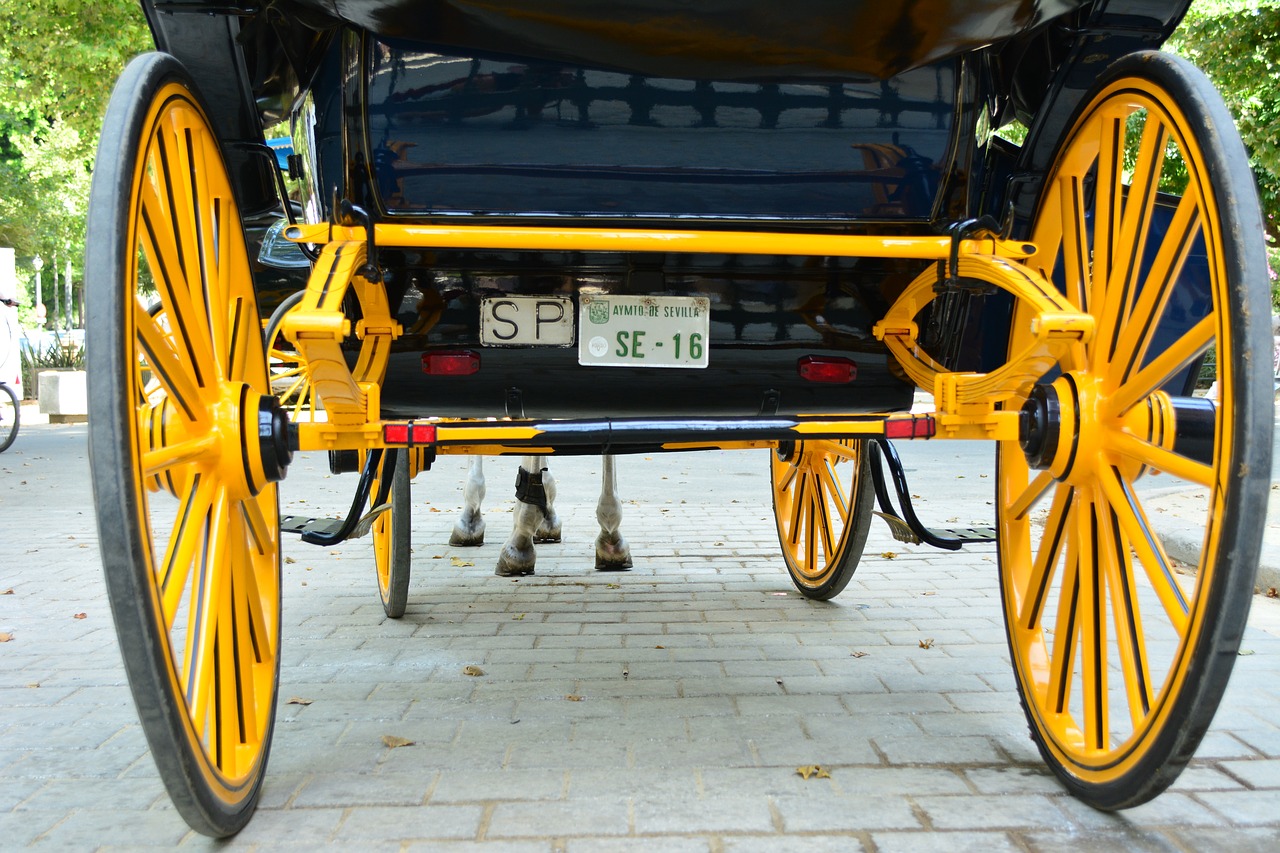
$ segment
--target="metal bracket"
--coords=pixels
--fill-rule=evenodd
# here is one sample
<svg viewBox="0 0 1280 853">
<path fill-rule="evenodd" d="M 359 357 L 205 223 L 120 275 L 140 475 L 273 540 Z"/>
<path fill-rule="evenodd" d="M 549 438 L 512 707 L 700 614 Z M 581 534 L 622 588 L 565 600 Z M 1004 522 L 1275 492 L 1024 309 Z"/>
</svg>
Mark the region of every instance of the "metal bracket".
<svg viewBox="0 0 1280 853">
<path fill-rule="evenodd" d="M 895 539 L 912 544 L 927 544 L 944 550 L 959 550 L 964 544 L 994 542 L 996 533 L 992 528 L 936 529 L 925 527 L 916 514 L 912 505 L 904 468 L 890 440 L 876 438 L 868 442 L 869 460 L 876 497 L 881 510 L 877 514 L 887 522 Z M 901 517 L 894 509 L 888 493 L 881 464 L 882 460 L 887 463 L 902 510 Z"/>
</svg>

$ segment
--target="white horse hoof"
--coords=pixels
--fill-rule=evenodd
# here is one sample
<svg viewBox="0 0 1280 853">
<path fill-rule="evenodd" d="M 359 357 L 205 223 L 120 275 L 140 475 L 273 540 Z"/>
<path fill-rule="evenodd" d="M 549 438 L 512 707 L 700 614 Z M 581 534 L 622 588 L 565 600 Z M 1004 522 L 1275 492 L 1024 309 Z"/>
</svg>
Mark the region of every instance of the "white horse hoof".
<svg viewBox="0 0 1280 853">
<path fill-rule="evenodd" d="M 495 574 L 502 577 L 517 577 L 535 574 L 535 550 L 531 547 L 522 551 L 506 546 L 500 554 L 495 570 Z"/>
<path fill-rule="evenodd" d="M 621 571 L 631 569 L 633 565 L 629 546 L 624 537 L 619 536 L 614 540 L 609 540 L 602 535 L 596 539 L 596 560 L 595 567 L 597 571 Z"/>
<path fill-rule="evenodd" d="M 483 526 L 474 531 L 468 531 L 458 525 L 452 532 L 449 541 L 449 545 L 464 547 L 480 546 L 484 544 L 484 530 Z"/>
</svg>

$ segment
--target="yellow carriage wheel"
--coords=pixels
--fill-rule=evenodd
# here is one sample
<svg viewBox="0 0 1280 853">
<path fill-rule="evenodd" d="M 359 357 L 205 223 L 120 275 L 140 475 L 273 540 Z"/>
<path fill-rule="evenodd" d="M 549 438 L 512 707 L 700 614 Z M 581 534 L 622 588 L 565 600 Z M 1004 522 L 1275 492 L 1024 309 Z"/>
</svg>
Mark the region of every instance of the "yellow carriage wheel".
<svg viewBox="0 0 1280 853">
<path fill-rule="evenodd" d="M 125 667 L 150 750 L 175 806 L 193 828 L 215 837 L 233 834 L 247 822 L 256 803 L 267 760 L 277 697 L 280 626 L 280 560 L 277 482 L 289 461 L 285 417 L 270 396 L 260 323 L 244 236 L 218 140 L 185 69 L 170 56 L 150 53 L 129 64 L 109 101 L 91 194 L 86 268 L 88 319 L 92 477 L 106 581 Z"/>
<path fill-rule="evenodd" d="M 268 362 L 268 368 L 272 392 L 280 401 L 294 423 L 316 421 L 320 406 L 308 377 L 306 367 L 292 343 L 282 335 L 282 322 L 285 315 L 302 301 L 306 291 L 299 291 L 285 298 L 272 314 L 264 329 Z"/>
<path fill-rule="evenodd" d="M 1039 253 L 1026 262 L 1056 283 L 1076 306 L 1096 318 L 1096 334 L 1042 378 L 1022 401 L 1022 438 L 998 448 L 997 507 L 1001 587 L 1008 639 L 1018 686 L 1034 738 L 1048 763 L 1072 793 L 1100 809 L 1117 809 L 1144 803 L 1168 786 L 1187 763 L 1212 719 L 1230 673 L 1249 608 L 1268 492 L 1272 423 L 1269 308 L 1261 219 L 1246 156 L 1230 117 L 1206 78 L 1182 60 L 1149 52 L 1124 59 L 1099 81 L 1063 138 L 1041 194 L 1032 236 Z M 1011 353 L 1029 333 L 1030 318 L 1016 314 Z"/>
<path fill-rule="evenodd" d="M 405 612 L 411 571 L 411 516 L 410 483 L 413 457 L 422 451 L 411 448 L 384 451 L 371 492 L 371 503 L 376 507 L 380 498 L 390 506 L 373 521 L 372 535 L 377 583 L 384 611 L 389 618 L 401 618 Z M 384 482 L 389 478 L 384 490 Z"/>
<path fill-rule="evenodd" d="M 771 477 L 774 513 L 784 560 L 793 583 L 802 594 L 812 599 L 827 600 L 839 594 L 848 585 L 860 560 L 870 527 L 874 494 L 866 446 L 862 441 L 810 441 L 782 443 L 771 455 Z"/>
</svg>

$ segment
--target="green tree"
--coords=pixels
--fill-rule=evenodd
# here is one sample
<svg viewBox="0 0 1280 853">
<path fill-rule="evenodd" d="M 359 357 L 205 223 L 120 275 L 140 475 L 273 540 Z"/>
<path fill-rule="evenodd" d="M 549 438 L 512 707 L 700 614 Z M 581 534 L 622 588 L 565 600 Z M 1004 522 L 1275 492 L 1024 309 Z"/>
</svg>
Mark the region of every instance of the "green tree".
<svg viewBox="0 0 1280 853">
<path fill-rule="evenodd" d="M 1280 178 L 1280 2 L 1253 0 L 1199 0 L 1192 8 L 1166 47 L 1191 60 L 1211 77 L 1235 117 L 1257 181 L 1265 218 L 1273 270 L 1280 270 Z"/>
<path fill-rule="evenodd" d="M 76 275 L 82 273 L 83 240 L 88 190 L 102 115 L 114 81 L 129 58 L 151 46 L 150 36 L 137 0 L 0 0 L 0 244 L 16 247 L 21 278 L 31 279 L 31 259 L 38 254 L 50 261 L 55 250 L 64 261 L 70 255 Z"/>
</svg>

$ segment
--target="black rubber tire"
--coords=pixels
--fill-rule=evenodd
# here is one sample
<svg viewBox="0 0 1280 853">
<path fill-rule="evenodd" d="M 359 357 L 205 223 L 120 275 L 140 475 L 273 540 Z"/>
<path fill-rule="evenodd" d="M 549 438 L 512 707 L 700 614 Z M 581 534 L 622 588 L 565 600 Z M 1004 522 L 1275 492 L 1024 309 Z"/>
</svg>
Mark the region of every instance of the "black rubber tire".
<svg viewBox="0 0 1280 853">
<path fill-rule="evenodd" d="M 106 584 L 126 672 L 149 749 L 176 809 L 194 830 L 215 837 L 231 836 L 246 824 L 255 810 L 269 754 L 279 680 L 280 566 L 278 497 L 274 483 L 258 480 L 240 496 L 228 496 L 238 465 L 253 467 L 245 406 L 233 416 L 215 413 L 207 401 L 232 384 L 257 401 L 269 388 L 247 251 L 219 148 L 191 76 L 174 57 L 153 52 L 134 59 L 123 72 L 108 103 L 91 189 L 86 256 L 86 286 L 91 474 Z M 143 235 L 155 231 L 185 247 L 190 275 L 228 257 L 228 315 L 197 307 L 183 323 L 182 312 L 147 308 L 138 277 Z M 193 451 L 200 461 L 161 463 L 153 473 L 144 469 L 148 450 L 166 451 L 164 427 L 177 422 L 180 406 L 192 424 L 215 422 L 239 432 L 241 449 Z M 167 122 L 187 128 L 186 145 L 174 142 L 169 154 L 203 164 L 203 169 L 159 167 L 151 140 L 172 132 Z M 164 370 L 141 370 L 144 339 L 172 358 L 189 399 L 158 380 Z M 163 193 L 145 196 L 170 212 L 144 227 L 144 188 L 155 182 L 190 191 L 193 203 L 156 201 Z M 163 298 L 199 290 L 153 270 L 152 277 Z M 182 230 L 194 219 L 214 231 L 217 256 L 207 242 Z M 183 348 L 184 341 L 205 345 L 225 366 L 225 374 L 200 361 L 201 346 Z M 189 656 L 176 635 L 185 630 L 198 639 Z M 192 605 L 170 603 L 170 590 Z M 169 587 L 169 572 L 184 576 Z M 186 536 L 198 544 L 174 546 Z"/>
<path fill-rule="evenodd" d="M 1009 646 L 1022 705 L 1041 755 L 1070 792 L 1097 809 L 1112 810 L 1141 805 L 1168 787 L 1185 767 L 1211 723 L 1233 667 L 1251 602 L 1269 491 L 1273 419 L 1268 281 L 1261 219 L 1248 159 L 1229 114 L 1207 78 L 1183 60 L 1161 53 L 1139 53 L 1118 61 L 1099 78 L 1061 141 L 1040 201 L 1031 239 L 1041 248 L 1027 265 L 1060 274 L 1063 293 L 1098 322 L 1093 341 L 1068 355 L 1057 372 L 1043 381 L 1075 416 L 1062 415 L 1062 449 L 1033 469 L 1016 441 L 998 448 L 997 495 L 1001 588 Z M 1155 468 L 1202 487 L 1206 494 L 1193 541 L 1203 542 L 1194 581 L 1181 579 L 1134 483 Z M 1196 405 L 1185 371 L 1213 351 L 1220 398 L 1208 427 L 1143 432 L 1132 425 L 1167 404 Z M 1131 187 L 1144 175 L 1164 175 L 1165 152 L 1177 148 L 1188 185 L 1165 233 L 1154 226 L 1157 195 Z M 1049 506 L 1042 526 L 1030 523 L 1036 504 Z M 1142 148 L 1125 148 L 1133 139 L 1157 140 Z M 1199 302 L 1178 300 L 1189 288 Z M 1014 338 L 1026 328 L 1015 316 Z M 1135 149 L 1133 165 L 1120 154 Z"/>
<path fill-rule="evenodd" d="M 20 422 L 20 403 L 14 390 L 9 385 L 0 383 L 0 387 L 5 395 L 0 400 L 0 452 L 7 450 L 14 442 L 18 433 Z"/>
<path fill-rule="evenodd" d="M 390 508 L 375 521 L 372 533 L 379 592 L 385 613 L 390 618 L 397 619 L 402 617 L 406 609 L 411 572 L 411 485 L 409 451 L 384 451 L 394 457 L 391 485 L 388 497 Z"/>
</svg>

